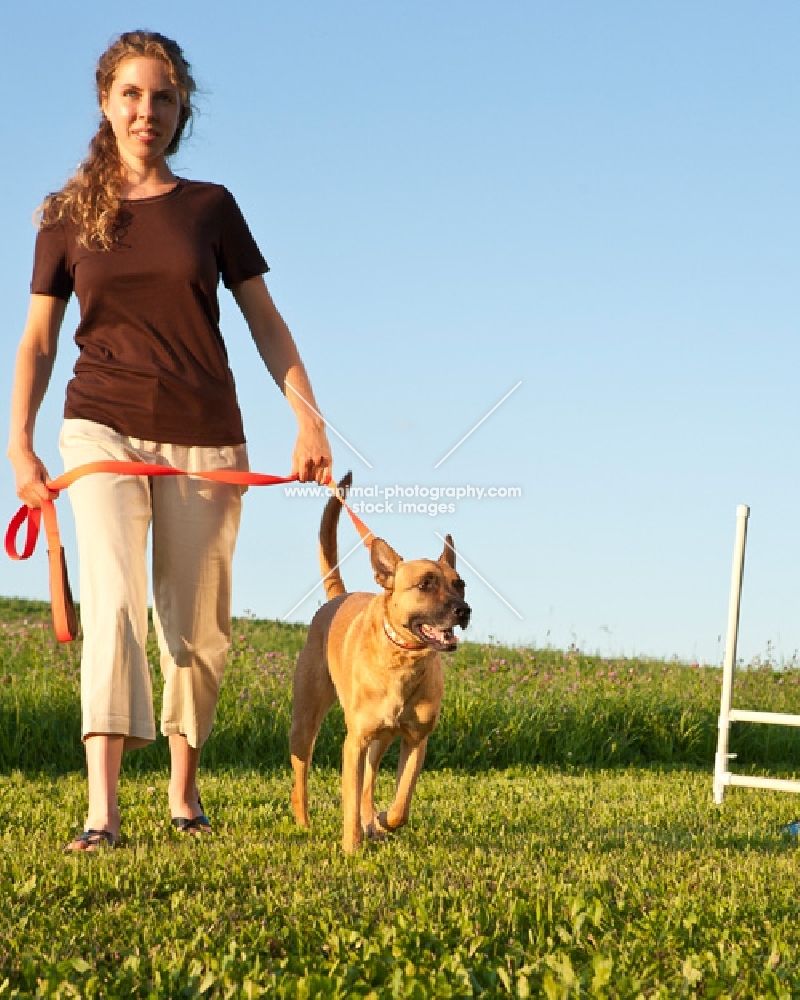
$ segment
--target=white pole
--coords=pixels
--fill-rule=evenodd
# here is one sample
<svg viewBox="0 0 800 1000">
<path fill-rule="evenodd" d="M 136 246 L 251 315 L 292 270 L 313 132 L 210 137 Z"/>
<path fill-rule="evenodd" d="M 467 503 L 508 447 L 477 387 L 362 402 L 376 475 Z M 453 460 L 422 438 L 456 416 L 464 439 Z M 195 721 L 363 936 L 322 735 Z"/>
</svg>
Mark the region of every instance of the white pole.
<svg viewBox="0 0 800 1000">
<path fill-rule="evenodd" d="M 726 785 L 731 783 L 731 776 L 728 767 L 728 747 L 733 679 L 733 672 L 736 660 L 740 604 L 743 575 L 746 534 L 749 506 L 738 504 L 736 512 L 737 519 L 730 593 L 727 632 L 723 668 L 721 702 L 718 726 L 718 743 L 715 761 L 713 790 L 714 802 L 719 806 L 722 802 Z"/>
</svg>

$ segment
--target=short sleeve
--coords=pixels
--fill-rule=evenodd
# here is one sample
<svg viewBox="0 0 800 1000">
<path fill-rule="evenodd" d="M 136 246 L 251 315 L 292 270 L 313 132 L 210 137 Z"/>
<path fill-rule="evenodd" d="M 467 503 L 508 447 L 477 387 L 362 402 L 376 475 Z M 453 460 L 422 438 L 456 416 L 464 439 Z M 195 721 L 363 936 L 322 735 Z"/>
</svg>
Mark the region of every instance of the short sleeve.
<svg viewBox="0 0 800 1000">
<path fill-rule="evenodd" d="M 233 196 L 225 189 L 222 205 L 222 215 L 220 229 L 220 240 L 217 252 L 219 271 L 225 286 L 229 288 L 258 275 L 266 273 L 269 269 Z"/>
<path fill-rule="evenodd" d="M 35 245 L 33 273 L 31 283 L 31 293 L 50 296 L 68 301 L 73 291 L 73 279 L 68 261 L 66 235 L 63 224 L 59 223 L 39 230 Z"/>
</svg>

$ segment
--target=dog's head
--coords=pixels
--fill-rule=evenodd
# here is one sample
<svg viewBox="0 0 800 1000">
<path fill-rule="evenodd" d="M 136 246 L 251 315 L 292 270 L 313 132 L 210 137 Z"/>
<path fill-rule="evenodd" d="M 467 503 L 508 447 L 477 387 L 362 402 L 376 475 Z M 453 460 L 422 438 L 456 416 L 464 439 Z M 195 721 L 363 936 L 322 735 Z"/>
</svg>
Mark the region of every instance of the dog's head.
<svg viewBox="0 0 800 1000">
<path fill-rule="evenodd" d="M 387 593 L 388 609 L 394 627 L 399 626 L 411 633 L 417 641 L 434 650 L 451 651 L 455 649 L 458 641 L 453 630 L 456 625 L 466 629 L 472 611 L 464 599 L 465 585 L 456 570 L 456 560 L 452 537 L 447 534 L 443 552 L 437 561 L 424 559 L 405 561 L 382 539 L 374 538 L 371 548 L 371 559 L 376 581 Z"/>
</svg>

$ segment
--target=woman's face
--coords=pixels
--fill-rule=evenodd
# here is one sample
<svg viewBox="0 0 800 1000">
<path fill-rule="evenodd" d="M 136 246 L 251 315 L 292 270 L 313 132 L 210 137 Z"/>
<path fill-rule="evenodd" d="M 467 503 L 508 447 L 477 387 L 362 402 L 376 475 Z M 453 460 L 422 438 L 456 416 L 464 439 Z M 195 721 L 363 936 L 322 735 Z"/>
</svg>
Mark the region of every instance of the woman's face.
<svg viewBox="0 0 800 1000">
<path fill-rule="evenodd" d="M 132 166 L 152 165 L 163 159 L 178 124 L 180 112 L 180 95 L 170 78 L 166 64 L 158 58 L 137 56 L 126 59 L 119 64 L 109 91 L 102 99 L 101 107 L 113 130 L 122 160 Z"/>
</svg>

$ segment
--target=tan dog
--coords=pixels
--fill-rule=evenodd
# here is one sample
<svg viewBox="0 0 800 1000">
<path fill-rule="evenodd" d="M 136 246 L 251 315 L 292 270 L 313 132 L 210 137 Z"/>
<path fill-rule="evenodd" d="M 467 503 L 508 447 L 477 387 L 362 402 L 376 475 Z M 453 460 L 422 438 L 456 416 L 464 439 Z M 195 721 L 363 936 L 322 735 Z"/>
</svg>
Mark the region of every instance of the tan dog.
<svg viewBox="0 0 800 1000">
<path fill-rule="evenodd" d="M 342 847 L 348 853 L 359 847 L 363 834 L 377 840 L 408 822 L 413 791 L 424 760 L 428 737 L 438 721 L 443 691 L 440 651 L 451 651 L 458 645 L 452 628 L 468 626 L 470 609 L 464 600 L 464 583 L 455 571 L 455 551 L 449 534 L 440 559 L 405 561 L 381 538 L 372 539 L 371 561 L 377 583 L 384 588 L 383 594 L 347 593 L 338 570 L 336 531 L 342 504 L 333 496 L 324 510 L 320 531 L 320 561 L 328 601 L 312 619 L 307 642 L 299 656 L 294 677 L 290 750 L 295 779 L 291 798 L 297 824 L 308 826 L 307 778 L 314 745 L 322 720 L 338 697 L 343 707 L 347 731 L 343 754 L 342 794 L 344 821 Z M 386 811 L 376 816 L 374 801 L 375 780 L 380 761 L 396 735 L 401 734 L 401 744 L 394 801 Z M 338 485 L 345 493 L 351 483 L 350 472 Z"/>
</svg>

